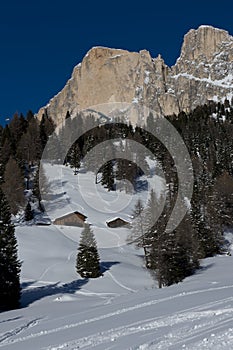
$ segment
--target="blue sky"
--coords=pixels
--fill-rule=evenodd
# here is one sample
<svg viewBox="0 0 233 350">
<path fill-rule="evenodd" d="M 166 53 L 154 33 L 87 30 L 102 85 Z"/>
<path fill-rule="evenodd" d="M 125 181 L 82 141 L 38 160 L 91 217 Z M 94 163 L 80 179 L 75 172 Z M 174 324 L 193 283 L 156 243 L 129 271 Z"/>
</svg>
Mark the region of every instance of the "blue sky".
<svg viewBox="0 0 233 350">
<path fill-rule="evenodd" d="M 87 51 L 93 46 L 99 45 L 136 51 L 146 48 L 154 58 L 160 53 L 168 65 L 173 65 L 179 54 L 184 34 L 191 28 L 196 28 L 202 24 L 207 24 L 228 30 L 233 36 L 233 3 L 228 0 L 218 1 L 214 0 L 164 1 L 126 1 L 118 0 L 114 2 L 109 1 L 49 0 L 32 1 L 26 0 L 2 0 L 0 6 L 0 121 L 2 125 L 7 117 L 12 117 L 15 112 L 26 114 L 30 108 L 35 114 L 40 107 L 46 104 L 50 98 L 60 91 L 70 76 L 74 66 L 80 62 Z"/>
</svg>

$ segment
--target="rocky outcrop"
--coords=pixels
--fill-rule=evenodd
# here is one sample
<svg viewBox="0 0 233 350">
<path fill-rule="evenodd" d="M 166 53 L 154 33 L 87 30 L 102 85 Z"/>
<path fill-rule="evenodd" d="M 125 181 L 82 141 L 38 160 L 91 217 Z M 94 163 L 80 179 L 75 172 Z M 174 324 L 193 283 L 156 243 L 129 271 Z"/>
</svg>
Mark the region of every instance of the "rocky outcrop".
<svg viewBox="0 0 233 350">
<path fill-rule="evenodd" d="M 50 100 L 47 106 L 40 109 L 38 115 L 39 119 L 45 111 L 57 124 L 65 118 L 67 111 L 73 116 L 80 110 L 99 104 L 110 102 L 124 102 L 147 106 L 155 111 L 159 115 L 166 115 L 177 113 L 182 110 L 189 111 L 199 104 L 203 104 L 210 100 L 219 100 L 227 98 L 231 98 L 233 90 L 233 38 L 226 31 L 208 26 L 201 26 L 196 30 L 191 30 L 185 35 L 180 56 L 174 66 L 168 67 L 160 55 L 156 58 L 152 58 L 149 52 L 145 50 L 139 52 L 130 52 L 126 50 L 95 47 L 88 52 L 81 63 L 74 68 L 72 76 L 60 93 Z"/>
</svg>

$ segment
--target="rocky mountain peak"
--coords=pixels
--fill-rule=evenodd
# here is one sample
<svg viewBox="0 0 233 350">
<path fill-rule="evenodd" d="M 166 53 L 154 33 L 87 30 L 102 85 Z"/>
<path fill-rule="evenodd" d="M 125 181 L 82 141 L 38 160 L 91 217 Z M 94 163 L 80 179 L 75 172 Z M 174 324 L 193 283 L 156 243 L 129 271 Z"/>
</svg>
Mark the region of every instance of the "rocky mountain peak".
<svg viewBox="0 0 233 350">
<path fill-rule="evenodd" d="M 211 60 L 214 56 L 214 54 L 218 53 L 225 42 L 226 43 L 231 42 L 232 38 L 227 31 L 216 28 L 206 25 L 201 25 L 197 30 L 191 29 L 184 37 L 183 45 L 182 46 L 180 59 L 186 59 L 191 60 L 202 59 Z"/>
<path fill-rule="evenodd" d="M 64 119 L 68 110 L 73 117 L 80 110 L 99 104 L 110 102 L 122 102 L 133 103 L 151 108 L 159 115 L 166 115 L 174 113 L 178 113 L 182 110 L 188 111 L 194 108 L 199 104 L 203 104 L 212 99 L 219 100 L 233 97 L 233 38 L 227 31 L 208 26 L 200 26 L 197 30 L 192 29 L 185 35 L 181 50 L 181 54 L 174 66 L 168 67 L 160 55 L 154 59 L 146 49 L 139 52 L 130 52 L 126 50 L 101 47 L 94 47 L 88 51 L 82 62 L 74 68 L 72 76 L 60 93 L 50 100 L 48 105 L 40 109 L 38 115 L 39 119 L 46 110 L 47 114 L 58 123 Z"/>
</svg>

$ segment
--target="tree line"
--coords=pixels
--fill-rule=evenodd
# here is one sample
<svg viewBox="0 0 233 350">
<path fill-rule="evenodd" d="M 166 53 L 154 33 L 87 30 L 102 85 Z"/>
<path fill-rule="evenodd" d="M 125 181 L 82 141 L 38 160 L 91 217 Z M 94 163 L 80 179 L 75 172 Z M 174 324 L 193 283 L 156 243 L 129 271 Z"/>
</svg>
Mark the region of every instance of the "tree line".
<svg viewBox="0 0 233 350">
<path fill-rule="evenodd" d="M 40 122 L 30 110 L 26 116 L 15 114 L 9 124 L 4 127 L 0 126 L 0 184 L 10 206 L 11 213 L 15 215 L 18 211 L 27 205 L 25 197 L 25 190 L 32 189 L 33 185 L 34 171 L 36 166 L 38 166 L 44 147 L 47 142 L 49 136 L 54 130 L 55 126 L 52 120 L 44 114 Z"/>
<path fill-rule="evenodd" d="M 144 249 L 145 260 L 146 266 L 156 273 L 159 287 L 166 286 L 179 282 L 199 268 L 201 259 L 223 253 L 224 249 L 224 229 L 232 225 L 233 203 L 233 145 L 232 141 L 233 123 L 233 110 L 228 101 L 223 104 L 210 102 L 208 105 L 200 106 L 189 114 L 183 113 L 166 117 L 176 128 L 181 135 L 188 149 L 192 162 L 194 174 L 194 185 L 191 203 L 187 203 L 187 214 L 178 227 L 172 232 L 166 232 L 166 226 L 176 199 L 178 185 L 172 164 L 159 143 L 150 134 L 143 135 L 144 141 L 158 156 L 166 174 L 166 189 L 159 199 L 152 193 L 144 211 L 141 202 L 137 203 L 135 210 L 135 220 L 129 241 Z M 161 200 L 164 205 L 163 211 L 155 224 L 151 224 L 156 216 Z M 156 128 L 156 122 L 151 114 L 147 121 L 151 128 Z"/>
</svg>

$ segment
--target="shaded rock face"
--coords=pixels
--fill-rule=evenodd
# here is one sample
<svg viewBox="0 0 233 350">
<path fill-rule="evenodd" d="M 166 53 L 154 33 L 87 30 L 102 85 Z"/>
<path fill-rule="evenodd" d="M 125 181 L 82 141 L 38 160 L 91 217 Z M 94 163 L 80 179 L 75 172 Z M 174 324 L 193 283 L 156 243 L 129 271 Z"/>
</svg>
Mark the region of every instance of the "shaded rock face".
<svg viewBox="0 0 233 350">
<path fill-rule="evenodd" d="M 64 88 L 44 107 L 39 110 L 38 115 L 39 119 L 44 112 L 58 124 L 65 118 L 68 110 L 73 117 L 80 110 L 99 104 L 111 102 L 124 102 L 144 105 L 154 110 L 157 115 L 168 115 L 182 111 L 189 111 L 199 105 L 211 100 L 231 99 L 233 92 L 233 38 L 226 31 L 208 26 L 201 26 L 196 30 L 191 30 L 185 35 L 180 56 L 174 66 L 168 67 L 160 55 L 156 58 L 152 58 L 149 52 L 145 50 L 139 52 L 130 52 L 125 50 L 100 47 L 94 47 L 87 53 L 82 62 L 74 68 L 71 79 L 67 82 Z"/>
</svg>

